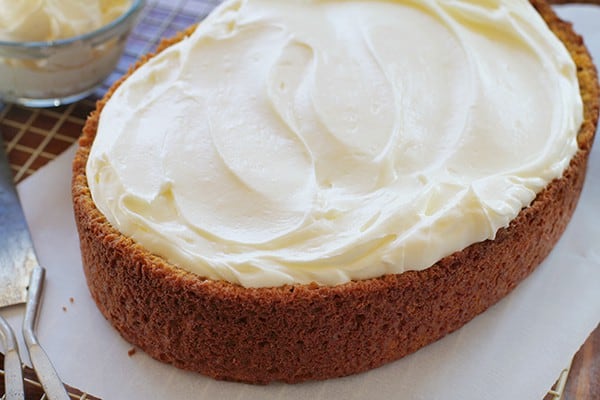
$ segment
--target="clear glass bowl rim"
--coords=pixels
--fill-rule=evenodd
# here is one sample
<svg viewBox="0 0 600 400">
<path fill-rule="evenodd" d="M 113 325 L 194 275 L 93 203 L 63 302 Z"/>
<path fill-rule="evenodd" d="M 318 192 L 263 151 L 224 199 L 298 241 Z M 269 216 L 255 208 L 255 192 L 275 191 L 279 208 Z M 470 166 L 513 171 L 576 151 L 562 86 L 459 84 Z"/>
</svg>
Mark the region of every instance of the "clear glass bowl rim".
<svg viewBox="0 0 600 400">
<path fill-rule="evenodd" d="M 0 47 L 20 49 L 43 49 L 67 46 L 80 41 L 85 41 L 107 33 L 125 23 L 139 12 L 145 4 L 145 0 L 132 0 L 131 7 L 124 13 L 109 23 L 95 30 L 76 36 L 64 39 L 49 41 L 21 42 L 5 41 L 0 41 Z"/>
</svg>

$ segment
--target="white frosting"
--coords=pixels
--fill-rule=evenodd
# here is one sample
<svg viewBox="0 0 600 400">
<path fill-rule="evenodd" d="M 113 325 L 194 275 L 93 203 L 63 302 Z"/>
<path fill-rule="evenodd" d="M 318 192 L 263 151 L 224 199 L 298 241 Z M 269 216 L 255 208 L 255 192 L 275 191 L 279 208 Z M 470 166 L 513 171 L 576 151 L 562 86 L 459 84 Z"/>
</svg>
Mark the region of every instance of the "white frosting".
<svg viewBox="0 0 600 400">
<path fill-rule="evenodd" d="M 0 40 L 17 42 L 34 41 L 50 41 L 69 38 L 89 32 L 104 26 L 124 13 L 131 6 L 131 0 L 0 0 Z"/>
<path fill-rule="evenodd" d="M 105 106 L 87 166 L 87 177 L 96 206 L 118 230 L 176 265 L 200 275 L 253 287 L 315 282 L 324 286 L 428 267 L 440 259 L 475 242 L 493 238 L 554 178 L 560 177 L 577 148 L 576 135 L 582 120 L 582 106 L 573 60 L 526 0 L 489 0 L 476 3 L 465 0 L 372 1 L 302 0 L 234 0 L 225 2 L 200 25 L 193 35 L 154 57 L 125 81 Z"/>
<path fill-rule="evenodd" d="M 21 47 L 1 46 L 0 53 L 0 99 L 11 101 L 31 101 L 51 99 L 40 104 L 50 104 L 50 101 L 63 101 L 71 96 L 82 97 L 103 81 L 114 69 L 122 52 L 125 42 L 121 35 L 103 40 L 73 40 L 68 43 L 55 46 L 25 48 Z M 131 8 L 133 0 L 0 0 L 0 41 L 19 42 L 44 42 L 70 38 L 93 31 L 107 25 Z"/>
<path fill-rule="evenodd" d="M 102 82 L 114 69 L 121 55 L 125 42 L 112 40 L 106 43 L 95 46 L 89 43 L 77 41 L 65 46 L 47 51 L 46 58 L 6 58 L 0 57 L 0 97 L 12 100 L 19 98 L 38 99 L 61 98 L 91 90 Z"/>
</svg>

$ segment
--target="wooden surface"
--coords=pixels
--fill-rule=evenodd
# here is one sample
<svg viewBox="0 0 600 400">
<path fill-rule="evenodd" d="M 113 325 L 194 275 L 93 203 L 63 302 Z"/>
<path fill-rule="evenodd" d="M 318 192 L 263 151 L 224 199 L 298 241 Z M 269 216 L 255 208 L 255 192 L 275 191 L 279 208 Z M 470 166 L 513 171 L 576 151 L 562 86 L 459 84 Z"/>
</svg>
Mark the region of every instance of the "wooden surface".
<svg viewBox="0 0 600 400">
<path fill-rule="evenodd" d="M 582 400 L 584 399 L 595 400 L 600 400 L 600 324 L 591 335 L 574 358 L 564 394 L 563 400 Z"/>
<path fill-rule="evenodd" d="M 0 129 L 5 148 L 8 150 L 9 160 L 17 181 L 24 179 L 61 153 L 77 140 L 86 117 L 94 107 L 96 98 L 125 71 L 132 62 L 140 55 L 151 51 L 161 37 L 169 36 L 207 14 L 215 4 L 215 0 L 161 1 L 163 0 L 150 1 L 141 17 L 140 22 L 128 42 L 126 51 L 117 69 L 94 96 L 74 104 L 52 109 L 28 109 L 16 106 L 0 106 Z M 574 357 L 562 398 L 566 400 L 600 400 L 600 324 Z M 35 376 L 30 370 L 25 373 L 31 379 L 27 386 L 28 400 L 40 399 L 42 394 L 38 385 L 34 384 Z M 73 399 L 93 398 L 76 389 L 72 389 Z M 0 397 L 4 390 L 4 381 L 0 378 Z M 555 400 L 557 396 L 547 395 L 544 400 Z M 4 359 L 0 353 L 0 364 Z M 77 382 L 66 382 L 76 386 Z M 600 2 L 600 0 L 588 0 L 592 2 Z"/>
</svg>

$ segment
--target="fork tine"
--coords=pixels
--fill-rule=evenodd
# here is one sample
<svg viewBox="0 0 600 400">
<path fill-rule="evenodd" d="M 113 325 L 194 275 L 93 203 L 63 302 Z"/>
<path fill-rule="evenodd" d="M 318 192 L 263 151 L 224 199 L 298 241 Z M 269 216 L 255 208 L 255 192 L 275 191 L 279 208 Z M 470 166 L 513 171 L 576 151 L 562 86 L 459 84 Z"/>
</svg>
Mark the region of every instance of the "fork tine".
<svg viewBox="0 0 600 400">
<path fill-rule="evenodd" d="M 46 396 L 49 400 L 70 400 L 65 388 L 49 358 L 39 343 L 35 333 L 34 327 L 37 317 L 41 302 L 41 298 L 45 269 L 38 265 L 32 271 L 23 326 L 23 334 L 31 362 L 39 380 L 45 392 Z"/>
<path fill-rule="evenodd" d="M 0 334 L 3 344 L 5 352 L 4 361 L 5 383 L 5 400 L 25 400 L 24 390 L 21 360 L 18 351 L 18 345 L 11 327 L 4 318 L 0 315 Z"/>
</svg>

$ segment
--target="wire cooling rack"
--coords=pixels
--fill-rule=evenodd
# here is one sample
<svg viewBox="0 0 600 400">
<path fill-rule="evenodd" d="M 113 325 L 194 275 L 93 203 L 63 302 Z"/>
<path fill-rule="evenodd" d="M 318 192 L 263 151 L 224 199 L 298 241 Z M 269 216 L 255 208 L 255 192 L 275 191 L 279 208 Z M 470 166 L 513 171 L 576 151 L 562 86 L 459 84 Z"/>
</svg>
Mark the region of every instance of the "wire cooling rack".
<svg viewBox="0 0 600 400">
<path fill-rule="evenodd" d="M 154 50 L 162 38 L 174 36 L 178 32 L 201 20 L 218 4 L 221 0 L 147 0 L 147 4 L 140 15 L 138 22 L 128 40 L 123 54 L 115 70 L 92 96 L 73 104 L 50 109 L 31 109 L 13 105 L 4 105 L 0 102 L 0 130 L 9 158 L 10 164 L 17 182 L 22 180 L 59 155 L 77 140 L 87 117 L 94 108 L 98 98 L 102 97 L 111 85 L 122 76 L 139 57 Z M 33 371 L 25 367 L 25 386 L 27 400 L 45 400 L 46 397 Z M 560 400 L 563 395 L 569 372 L 570 365 L 562 371 L 554 387 L 549 391 L 544 400 Z M 75 388 L 67 386 L 69 397 L 74 400 L 97 400 L 98 398 Z M 0 368 L 0 393 L 4 393 L 4 371 Z M 4 358 L 0 353 L 0 366 Z M 1 395 L 0 400 L 5 400 L 5 395 Z"/>
<path fill-rule="evenodd" d="M 31 369 L 26 367 L 23 372 L 24 378 L 26 398 L 28 400 L 46 400 L 46 396 L 40 383 L 39 383 L 34 371 Z M 67 394 L 71 400 L 99 400 L 98 398 L 89 394 L 85 393 L 78 389 L 68 386 L 67 387 Z M 0 385 L 1 393 L 4 393 L 4 371 L 0 369 L 0 378 L 1 382 Z M 0 366 L 4 360 L 2 354 L 0 354 Z M 5 400 L 5 395 L 1 395 L 0 400 Z"/>
</svg>

